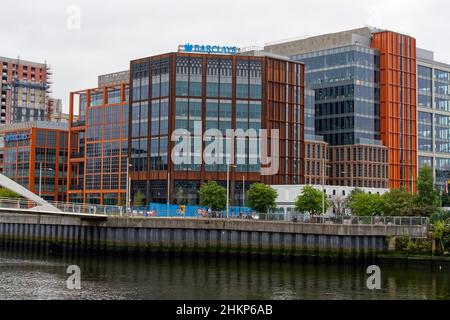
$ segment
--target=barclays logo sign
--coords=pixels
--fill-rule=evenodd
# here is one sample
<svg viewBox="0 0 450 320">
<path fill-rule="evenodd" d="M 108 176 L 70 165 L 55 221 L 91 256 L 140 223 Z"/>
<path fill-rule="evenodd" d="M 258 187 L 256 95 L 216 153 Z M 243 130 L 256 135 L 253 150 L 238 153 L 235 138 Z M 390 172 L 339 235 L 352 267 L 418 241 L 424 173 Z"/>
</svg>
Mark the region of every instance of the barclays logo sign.
<svg viewBox="0 0 450 320">
<path fill-rule="evenodd" d="M 231 55 L 240 53 L 240 49 L 236 47 L 225 46 L 211 45 L 205 45 L 191 44 L 187 43 L 189 44 L 181 45 L 179 47 L 179 52 L 196 53 L 217 54 L 231 54 Z"/>
<path fill-rule="evenodd" d="M 30 139 L 30 135 L 27 133 L 23 134 L 7 135 L 6 134 L 5 141 L 6 143 L 13 142 L 23 141 L 28 140 Z"/>
</svg>

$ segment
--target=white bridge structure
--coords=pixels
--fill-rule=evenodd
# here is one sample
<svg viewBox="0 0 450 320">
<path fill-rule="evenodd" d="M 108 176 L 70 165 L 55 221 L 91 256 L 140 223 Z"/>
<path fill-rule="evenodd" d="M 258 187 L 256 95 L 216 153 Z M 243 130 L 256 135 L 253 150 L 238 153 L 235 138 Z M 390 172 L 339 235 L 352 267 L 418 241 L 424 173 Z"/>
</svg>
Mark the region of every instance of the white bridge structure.
<svg viewBox="0 0 450 320">
<path fill-rule="evenodd" d="M 38 210 L 54 212 L 63 212 L 59 209 L 45 200 L 30 191 L 14 181 L 0 173 L 0 186 L 5 188 L 13 192 L 30 201 L 35 202 L 37 206 L 29 209 Z"/>
<path fill-rule="evenodd" d="M 20 199 L 0 198 L 0 211 L 10 210 L 13 209 L 18 212 L 36 212 L 48 214 L 78 214 L 87 215 L 120 216 L 124 215 L 125 211 L 124 207 L 116 206 L 87 205 L 63 202 L 55 202 L 47 201 L 38 196 L 16 182 L 0 173 L 0 186 L 13 192 L 23 198 Z"/>
</svg>

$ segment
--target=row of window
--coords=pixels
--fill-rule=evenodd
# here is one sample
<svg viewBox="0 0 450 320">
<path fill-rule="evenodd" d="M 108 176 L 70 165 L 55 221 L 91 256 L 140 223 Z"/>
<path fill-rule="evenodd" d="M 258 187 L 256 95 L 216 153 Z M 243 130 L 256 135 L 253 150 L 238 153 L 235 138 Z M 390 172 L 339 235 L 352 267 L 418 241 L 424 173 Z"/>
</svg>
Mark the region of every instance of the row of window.
<svg viewBox="0 0 450 320">
<path fill-rule="evenodd" d="M 105 98 L 103 91 L 99 91 L 95 92 L 91 91 L 90 98 L 90 107 L 106 105 L 118 104 L 122 102 L 127 102 L 129 99 L 129 88 L 125 89 L 124 96 L 122 100 L 122 90 L 118 89 L 111 88 L 107 88 L 106 99 Z M 80 109 L 86 109 L 87 95 L 83 93 L 80 97 Z"/>
<path fill-rule="evenodd" d="M 107 107 L 101 106 L 97 107 L 93 107 L 89 109 L 87 117 L 88 125 L 89 127 L 96 126 L 102 126 L 108 124 L 114 124 L 116 125 L 121 122 L 126 124 L 128 121 L 128 105 L 109 106 Z"/>
<path fill-rule="evenodd" d="M 435 140 L 435 144 L 434 151 L 444 153 L 450 153 L 450 116 L 439 115 L 437 114 L 433 116 L 431 113 L 419 112 L 418 123 L 419 151 L 432 152 L 433 150 L 433 136 Z M 435 131 L 433 132 L 433 118 L 434 121 Z"/>
<path fill-rule="evenodd" d="M 320 159 L 324 158 L 327 159 L 328 157 L 328 150 L 327 146 L 322 145 L 306 144 L 305 149 L 306 147 L 306 158 L 311 159 L 315 159 L 319 158 Z"/>
<path fill-rule="evenodd" d="M 388 150 L 378 148 L 374 148 L 359 146 L 361 147 L 343 148 L 332 148 L 330 151 L 330 161 L 335 162 L 363 161 L 370 162 L 375 162 L 386 163 L 388 160 Z"/>
<path fill-rule="evenodd" d="M 434 78 L 433 75 L 433 71 L 431 68 L 423 66 L 418 66 L 418 86 L 419 98 L 418 100 L 419 106 L 429 108 L 433 107 L 432 103 L 433 103 L 432 97 L 433 89 L 433 80 L 434 82 L 435 107 L 441 110 L 450 111 L 450 72 L 444 71 L 437 69 L 434 70 Z"/>
<path fill-rule="evenodd" d="M 101 179 L 99 179 L 98 175 L 86 175 L 86 190 L 117 190 L 122 189 L 122 190 L 126 189 L 126 176 L 122 176 L 120 180 L 118 174 L 103 174 Z M 87 202 L 90 203 L 92 202 Z"/>
<path fill-rule="evenodd" d="M 294 57 L 295 60 L 305 63 L 306 73 L 316 70 L 338 67 L 346 65 L 350 66 L 351 65 L 364 66 L 373 69 L 379 69 L 380 64 L 379 57 L 374 50 L 365 48 L 361 46 L 349 46 L 345 47 L 320 51 L 299 55 Z"/>
<path fill-rule="evenodd" d="M 103 157 L 114 156 L 121 154 L 128 154 L 128 143 L 127 139 L 122 141 L 116 141 L 108 142 L 100 143 L 102 142 L 92 143 L 88 143 L 86 149 L 86 154 L 87 158 Z"/>
<path fill-rule="evenodd" d="M 382 164 L 361 164 L 345 165 L 343 164 L 339 165 L 335 164 L 336 165 L 332 165 L 331 176 L 334 178 L 360 178 L 364 177 L 366 179 L 388 179 L 388 175 L 389 169 L 388 165 Z"/>
<path fill-rule="evenodd" d="M 382 188 L 387 189 L 388 187 L 388 182 L 383 180 L 371 180 L 361 179 L 347 180 L 335 179 L 337 180 L 332 179 L 331 181 L 330 179 L 330 185 L 340 186 L 343 185 L 352 186 L 360 188 Z"/>
</svg>

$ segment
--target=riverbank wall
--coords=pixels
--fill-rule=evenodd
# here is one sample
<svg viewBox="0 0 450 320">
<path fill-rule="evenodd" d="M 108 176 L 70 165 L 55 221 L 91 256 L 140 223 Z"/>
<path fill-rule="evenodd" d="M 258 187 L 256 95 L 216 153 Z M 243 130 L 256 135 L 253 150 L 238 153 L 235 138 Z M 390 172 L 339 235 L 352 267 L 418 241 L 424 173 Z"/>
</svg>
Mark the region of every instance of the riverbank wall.
<svg viewBox="0 0 450 320">
<path fill-rule="evenodd" d="M 151 252 L 192 252 L 298 256 L 375 256 L 395 250 L 395 238 L 402 236 L 417 238 L 425 238 L 429 232 L 427 226 L 348 225 L 314 224 L 243 220 L 162 218 L 141 218 L 97 217 L 78 215 L 61 215 L 37 213 L 19 213 L 2 211 L 0 215 L 0 243 L 16 243 L 51 248 L 55 250 L 144 253 Z"/>
</svg>

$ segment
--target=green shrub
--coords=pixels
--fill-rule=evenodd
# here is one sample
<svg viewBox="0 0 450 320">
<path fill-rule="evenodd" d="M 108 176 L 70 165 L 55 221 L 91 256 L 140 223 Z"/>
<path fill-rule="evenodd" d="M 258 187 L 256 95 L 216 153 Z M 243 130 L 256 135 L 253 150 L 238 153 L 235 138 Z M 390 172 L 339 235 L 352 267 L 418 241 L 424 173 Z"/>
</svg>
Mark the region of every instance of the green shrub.
<svg viewBox="0 0 450 320">
<path fill-rule="evenodd" d="M 432 242 L 427 239 L 412 239 L 408 237 L 399 237 L 396 242 L 396 250 L 398 253 L 410 255 L 431 255 L 432 251 Z"/>
<path fill-rule="evenodd" d="M 10 190 L 5 188 L 0 188 L 0 198 L 20 199 L 21 197 L 21 196 Z"/>
<path fill-rule="evenodd" d="M 445 248 L 447 252 L 450 251 L 450 233 L 447 233 L 443 238 L 442 240 L 444 245 L 444 249 Z"/>
<path fill-rule="evenodd" d="M 431 224 L 434 224 L 439 221 L 446 221 L 450 219 L 450 211 L 442 210 L 440 211 L 435 213 L 431 216 L 430 220 Z"/>
</svg>

